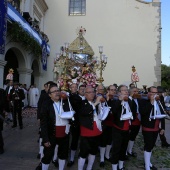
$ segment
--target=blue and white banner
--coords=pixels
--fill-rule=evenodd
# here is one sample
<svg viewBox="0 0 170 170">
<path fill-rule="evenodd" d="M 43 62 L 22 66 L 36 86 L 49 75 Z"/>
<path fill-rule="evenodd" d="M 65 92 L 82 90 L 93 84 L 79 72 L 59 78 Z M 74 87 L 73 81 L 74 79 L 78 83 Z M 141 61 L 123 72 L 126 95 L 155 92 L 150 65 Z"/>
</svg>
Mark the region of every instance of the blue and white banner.
<svg viewBox="0 0 170 170">
<path fill-rule="evenodd" d="M 42 63 L 42 66 L 43 70 L 47 71 L 47 44 L 43 39 L 42 42 L 42 61 L 41 59 Z"/>
<path fill-rule="evenodd" d="M 7 25 L 7 1 L 5 0 L 0 0 L 0 54 L 5 54 L 5 43 L 6 39 Z"/>
</svg>

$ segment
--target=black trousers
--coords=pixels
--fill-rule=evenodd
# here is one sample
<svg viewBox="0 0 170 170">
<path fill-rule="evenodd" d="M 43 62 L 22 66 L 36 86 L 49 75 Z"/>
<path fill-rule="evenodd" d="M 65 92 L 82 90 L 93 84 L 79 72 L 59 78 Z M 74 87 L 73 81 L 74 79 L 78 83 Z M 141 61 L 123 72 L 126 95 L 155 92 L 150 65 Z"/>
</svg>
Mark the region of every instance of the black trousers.
<svg viewBox="0 0 170 170">
<path fill-rule="evenodd" d="M 113 127 L 112 130 L 112 146 L 111 161 L 112 164 L 117 164 L 119 160 L 122 161 L 124 161 L 126 157 L 126 153 L 129 137 L 129 131 L 125 131 L 117 129 L 118 128 Z"/>
<path fill-rule="evenodd" d="M 2 131 L 0 129 L 0 151 L 2 151 L 4 146 L 3 136 L 2 135 Z"/>
<path fill-rule="evenodd" d="M 72 125 L 71 128 L 71 150 L 77 150 L 79 140 L 80 134 L 80 126 L 79 125 L 75 126 Z"/>
<path fill-rule="evenodd" d="M 104 126 L 103 129 L 103 131 L 101 135 L 100 134 L 100 139 L 99 146 L 102 147 L 106 147 L 106 145 L 111 145 L 112 141 L 112 127 L 110 126 Z"/>
<path fill-rule="evenodd" d="M 157 139 L 158 133 L 158 131 L 142 131 L 143 136 L 144 140 L 144 151 L 151 152 L 155 145 Z"/>
<path fill-rule="evenodd" d="M 22 119 L 22 109 L 19 105 L 19 108 L 16 104 L 16 107 L 14 104 L 13 115 L 13 123 L 16 127 L 17 125 L 17 121 L 16 117 L 18 117 L 18 120 L 19 126 L 23 126 Z"/>
<path fill-rule="evenodd" d="M 165 133 L 161 135 L 160 132 L 159 135 L 162 145 L 166 145 L 167 143 L 166 136 L 165 138 Z M 162 130 L 163 129 L 159 129 L 159 132 Z"/>
<path fill-rule="evenodd" d="M 140 124 L 139 126 L 137 125 L 131 125 L 130 128 L 129 136 L 129 140 L 134 141 L 135 141 L 137 135 L 138 135 L 140 128 Z"/>
<path fill-rule="evenodd" d="M 82 137 L 81 135 L 80 142 L 80 151 L 79 156 L 83 158 L 86 158 L 89 154 L 94 155 L 96 155 L 98 151 L 99 142 L 100 136 L 88 137 Z"/>
<path fill-rule="evenodd" d="M 64 136 L 66 137 L 58 138 L 54 138 L 56 137 L 51 138 L 50 142 L 51 144 L 51 146 L 49 147 L 44 147 L 44 157 L 43 157 L 41 162 L 45 164 L 50 164 L 51 161 L 53 157 L 56 144 L 58 145 L 58 158 L 62 160 L 66 160 L 68 156 L 69 142 L 69 135 Z"/>
</svg>

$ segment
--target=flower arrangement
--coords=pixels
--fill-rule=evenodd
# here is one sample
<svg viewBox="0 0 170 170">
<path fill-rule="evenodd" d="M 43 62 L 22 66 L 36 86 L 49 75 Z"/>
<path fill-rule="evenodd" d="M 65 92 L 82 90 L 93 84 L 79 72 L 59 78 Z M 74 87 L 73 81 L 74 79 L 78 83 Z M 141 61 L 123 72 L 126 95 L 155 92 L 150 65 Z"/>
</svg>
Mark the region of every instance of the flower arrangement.
<svg viewBox="0 0 170 170">
<path fill-rule="evenodd" d="M 97 76 L 93 73 L 89 73 L 85 74 L 81 77 L 83 78 L 82 82 L 88 86 L 96 87 L 96 82 Z"/>
</svg>

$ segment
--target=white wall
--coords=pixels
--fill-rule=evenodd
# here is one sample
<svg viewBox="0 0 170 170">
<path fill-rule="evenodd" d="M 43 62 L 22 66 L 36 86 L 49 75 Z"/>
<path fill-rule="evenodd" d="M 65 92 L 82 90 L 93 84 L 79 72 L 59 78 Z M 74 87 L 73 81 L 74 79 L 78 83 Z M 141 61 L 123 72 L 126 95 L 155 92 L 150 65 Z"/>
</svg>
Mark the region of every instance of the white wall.
<svg viewBox="0 0 170 170">
<path fill-rule="evenodd" d="M 135 64 L 140 80 L 137 86 L 141 87 L 143 84 L 152 85 L 157 81 L 154 69 L 155 67 L 159 69 L 161 63 L 156 63 L 156 57 L 159 62 L 161 57 L 156 55 L 158 52 L 158 48 L 159 34 L 158 30 L 160 26 L 159 24 L 160 20 L 158 11 L 158 7 L 156 7 L 151 4 L 146 4 L 131 0 L 87 0 L 86 5 L 86 16 L 68 16 L 69 0 L 56 0 L 58 1 L 45 0 L 49 8 L 45 17 L 44 30 L 49 37 L 51 49 L 51 54 L 48 60 L 48 70 L 45 74 L 44 82 L 54 79 L 52 71 L 53 67 L 53 61 L 56 52 L 59 52 L 59 48 L 66 42 L 70 43 L 77 37 L 76 32 L 76 28 L 80 26 L 85 27 L 87 31 L 85 37 L 85 38 L 92 47 L 95 53 L 95 56 L 99 56 L 98 49 L 99 44 L 104 46 L 104 54 L 109 57 L 107 66 L 104 72 L 105 85 L 116 83 L 118 84 L 131 81 L 130 77 L 132 72 L 130 67 Z M 158 74 L 160 74 L 159 70 Z"/>
</svg>

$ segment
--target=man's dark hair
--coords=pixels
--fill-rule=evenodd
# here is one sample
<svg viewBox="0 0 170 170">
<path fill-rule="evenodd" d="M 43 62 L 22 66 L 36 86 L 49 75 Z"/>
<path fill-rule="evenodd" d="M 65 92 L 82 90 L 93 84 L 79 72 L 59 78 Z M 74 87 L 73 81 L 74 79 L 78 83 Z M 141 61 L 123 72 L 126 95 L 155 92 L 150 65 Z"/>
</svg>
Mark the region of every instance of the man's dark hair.
<svg viewBox="0 0 170 170">
<path fill-rule="evenodd" d="M 130 87 L 135 86 L 136 87 L 134 83 L 130 83 L 132 84 L 129 84 L 129 88 L 132 88 Z"/>
<path fill-rule="evenodd" d="M 50 85 L 48 90 L 48 94 L 52 93 L 50 92 L 51 88 L 55 87 L 59 88 L 58 87 L 56 83 L 54 83 Z"/>
<path fill-rule="evenodd" d="M 78 90 L 82 87 L 86 87 L 86 86 L 82 84 L 82 86 L 81 84 L 78 88 Z"/>
<path fill-rule="evenodd" d="M 153 88 L 158 88 L 156 86 L 152 86 L 148 88 L 148 92 L 151 92 L 152 87 Z"/>
<path fill-rule="evenodd" d="M 118 88 L 118 92 L 120 92 L 122 87 L 128 87 L 125 85 L 119 85 Z"/>
</svg>

